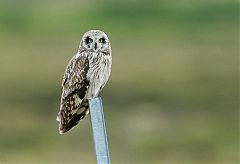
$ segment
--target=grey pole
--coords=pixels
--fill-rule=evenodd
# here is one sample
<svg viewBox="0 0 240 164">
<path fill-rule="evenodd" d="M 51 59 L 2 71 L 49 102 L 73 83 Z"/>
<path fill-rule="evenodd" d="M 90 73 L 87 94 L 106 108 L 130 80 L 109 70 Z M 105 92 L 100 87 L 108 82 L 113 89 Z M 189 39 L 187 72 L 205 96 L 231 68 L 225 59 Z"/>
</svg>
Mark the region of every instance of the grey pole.
<svg viewBox="0 0 240 164">
<path fill-rule="evenodd" d="M 96 160 L 97 164 L 110 164 L 110 160 L 108 146 L 106 131 L 105 124 L 104 115 L 103 110 L 102 101 L 100 97 L 96 97 L 98 98 L 89 99 L 89 106 L 91 123 L 93 135 L 94 145 L 96 156 Z"/>
</svg>

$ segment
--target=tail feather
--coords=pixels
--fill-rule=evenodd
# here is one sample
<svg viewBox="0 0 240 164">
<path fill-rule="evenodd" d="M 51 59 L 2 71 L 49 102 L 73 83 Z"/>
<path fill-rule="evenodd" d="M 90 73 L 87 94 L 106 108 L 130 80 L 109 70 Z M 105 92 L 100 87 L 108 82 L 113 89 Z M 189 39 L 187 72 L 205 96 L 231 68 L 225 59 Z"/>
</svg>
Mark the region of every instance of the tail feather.
<svg viewBox="0 0 240 164">
<path fill-rule="evenodd" d="M 74 126 L 78 124 L 78 122 L 82 119 L 89 113 L 89 109 L 88 102 L 87 100 L 83 100 L 79 107 L 78 106 L 77 112 L 73 113 L 75 114 L 67 113 L 67 111 L 63 106 L 61 109 L 59 113 L 58 112 L 57 121 L 61 122 L 59 124 L 59 130 L 60 134 L 62 134 L 68 131 L 74 127 Z"/>
</svg>

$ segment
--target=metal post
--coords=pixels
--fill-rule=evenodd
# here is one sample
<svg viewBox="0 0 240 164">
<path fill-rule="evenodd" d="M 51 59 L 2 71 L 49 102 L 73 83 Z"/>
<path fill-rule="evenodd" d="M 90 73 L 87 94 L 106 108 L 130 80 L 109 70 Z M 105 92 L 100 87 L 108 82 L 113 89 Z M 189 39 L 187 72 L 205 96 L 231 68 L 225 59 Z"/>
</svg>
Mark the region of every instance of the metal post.
<svg viewBox="0 0 240 164">
<path fill-rule="evenodd" d="M 110 164 L 110 160 L 108 146 L 106 131 L 105 124 L 104 115 L 103 110 L 102 101 L 100 97 L 96 97 L 98 98 L 89 99 L 89 106 L 91 123 L 93 135 L 94 145 L 96 156 L 96 160 L 97 164 Z"/>
</svg>

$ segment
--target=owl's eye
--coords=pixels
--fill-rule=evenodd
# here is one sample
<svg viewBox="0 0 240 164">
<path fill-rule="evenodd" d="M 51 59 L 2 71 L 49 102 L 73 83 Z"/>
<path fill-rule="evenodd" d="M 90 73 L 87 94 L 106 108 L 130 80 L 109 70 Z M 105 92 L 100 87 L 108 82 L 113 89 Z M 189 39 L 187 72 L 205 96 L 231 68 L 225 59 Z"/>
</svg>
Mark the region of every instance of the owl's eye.
<svg viewBox="0 0 240 164">
<path fill-rule="evenodd" d="M 106 39 L 104 38 L 100 38 L 99 41 L 99 43 L 106 43 Z"/>
<path fill-rule="evenodd" d="M 87 43 L 92 43 L 93 41 L 94 40 L 89 37 L 86 38 L 86 43 L 89 44 Z"/>
</svg>

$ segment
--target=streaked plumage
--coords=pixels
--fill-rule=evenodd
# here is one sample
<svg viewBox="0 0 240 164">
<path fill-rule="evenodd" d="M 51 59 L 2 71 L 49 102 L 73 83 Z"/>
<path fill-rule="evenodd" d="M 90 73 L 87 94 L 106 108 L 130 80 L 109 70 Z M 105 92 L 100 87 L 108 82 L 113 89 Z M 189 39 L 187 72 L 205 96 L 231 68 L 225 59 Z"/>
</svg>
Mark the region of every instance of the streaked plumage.
<svg viewBox="0 0 240 164">
<path fill-rule="evenodd" d="M 81 39 L 79 48 L 77 53 L 73 57 L 68 64 L 63 78 L 62 85 L 63 89 L 61 99 L 60 110 L 57 117 L 57 121 L 59 121 L 59 130 L 60 134 L 64 133 L 68 131 L 73 127 L 82 119 L 88 114 L 88 99 L 91 98 L 97 97 L 99 93 L 106 83 L 110 75 L 112 61 L 111 52 L 111 48 L 109 40 L 107 36 L 104 32 L 97 30 L 92 30 L 85 33 Z"/>
</svg>

